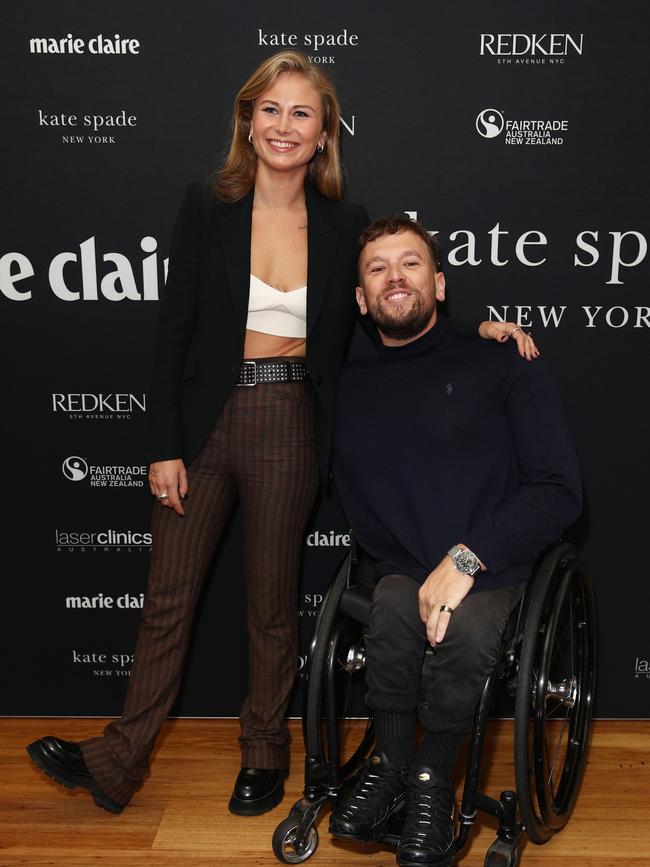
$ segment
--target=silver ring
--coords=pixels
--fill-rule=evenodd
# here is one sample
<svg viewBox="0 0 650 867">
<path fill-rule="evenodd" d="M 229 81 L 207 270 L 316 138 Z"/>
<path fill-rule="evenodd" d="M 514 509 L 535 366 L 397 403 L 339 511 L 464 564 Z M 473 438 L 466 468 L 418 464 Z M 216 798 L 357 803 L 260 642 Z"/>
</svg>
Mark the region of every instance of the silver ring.
<svg viewBox="0 0 650 867">
<path fill-rule="evenodd" d="M 161 501 L 169 498 L 167 493 L 163 493 L 163 494 L 157 496 L 157 499 Z"/>
<path fill-rule="evenodd" d="M 441 613 L 443 612 L 451 614 L 454 612 L 454 608 L 451 607 L 445 603 L 441 605 L 439 610 Z"/>
<path fill-rule="evenodd" d="M 510 332 L 509 336 L 513 336 L 517 331 L 521 331 L 523 335 L 524 332 L 520 326 L 518 326 Z"/>
</svg>

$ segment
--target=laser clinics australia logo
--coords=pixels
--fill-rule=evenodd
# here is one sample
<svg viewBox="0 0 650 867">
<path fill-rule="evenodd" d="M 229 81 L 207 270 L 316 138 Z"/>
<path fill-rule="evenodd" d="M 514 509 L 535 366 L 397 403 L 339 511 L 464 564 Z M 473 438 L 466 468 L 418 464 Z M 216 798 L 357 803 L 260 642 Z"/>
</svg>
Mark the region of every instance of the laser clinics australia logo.
<svg viewBox="0 0 650 867">
<path fill-rule="evenodd" d="M 70 32 L 63 36 L 45 36 L 33 37 L 29 39 L 29 50 L 30 54 L 65 55 L 115 56 L 134 55 L 139 55 L 141 46 L 140 40 L 130 37 L 124 37 L 119 34 L 106 35 L 98 34 L 88 38 L 75 36 Z"/>
<path fill-rule="evenodd" d="M 127 114 L 126 108 L 114 114 L 89 114 L 62 112 L 53 113 L 38 107 L 36 111 L 36 121 L 39 129 L 53 130 L 52 135 L 58 137 L 63 144 L 115 144 L 119 139 L 122 132 L 136 127 L 138 120 L 136 115 Z"/>
<path fill-rule="evenodd" d="M 130 677 L 131 668 L 134 658 L 134 654 L 123 650 L 117 651 L 105 650 L 86 650 L 71 649 L 71 665 L 78 666 L 86 675 L 94 677 Z"/>
<path fill-rule="evenodd" d="M 61 465 L 62 474 L 67 480 L 75 483 L 82 482 L 89 482 L 91 487 L 144 487 L 148 471 L 148 466 L 126 465 L 91 465 L 84 457 L 73 455 L 65 458 Z"/>
<path fill-rule="evenodd" d="M 650 679 L 650 660 L 638 657 L 636 656 L 634 666 L 634 679 Z"/>
<path fill-rule="evenodd" d="M 475 123 L 476 130 L 480 136 L 486 139 L 495 139 L 503 135 L 503 143 L 509 145 L 527 145 L 560 146 L 564 144 L 564 136 L 568 129 L 568 121 L 553 119 L 507 119 L 502 111 L 492 108 L 486 108 L 478 113 Z"/>
<path fill-rule="evenodd" d="M 567 61 L 583 55 L 584 34 L 556 33 L 481 33 L 480 38 L 480 56 L 496 60 L 496 64 L 549 66 L 563 64 Z"/>
<path fill-rule="evenodd" d="M 129 393 L 52 393 L 51 398 L 53 412 L 73 420 L 130 420 L 135 416 L 146 412 L 146 395 Z"/>
<path fill-rule="evenodd" d="M 75 610 L 121 610 L 142 609 L 144 600 L 144 593 L 134 594 L 125 593 L 118 596 L 109 595 L 102 592 L 92 596 L 80 595 L 69 595 L 65 597 L 65 608 Z"/>
<path fill-rule="evenodd" d="M 55 529 L 55 545 L 57 553 L 130 553 L 147 552 L 151 550 L 152 534 L 146 531 L 108 529 L 99 531 L 69 530 Z"/>
<path fill-rule="evenodd" d="M 316 65 L 333 65 L 336 61 L 335 52 L 341 48 L 356 48 L 359 44 L 359 34 L 350 32 L 345 28 L 336 32 L 310 33 L 266 32 L 263 28 L 257 28 L 257 45 L 263 47 L 276 48 L 298 48 L 306 53 L 310 62 Z"/>
</svg>

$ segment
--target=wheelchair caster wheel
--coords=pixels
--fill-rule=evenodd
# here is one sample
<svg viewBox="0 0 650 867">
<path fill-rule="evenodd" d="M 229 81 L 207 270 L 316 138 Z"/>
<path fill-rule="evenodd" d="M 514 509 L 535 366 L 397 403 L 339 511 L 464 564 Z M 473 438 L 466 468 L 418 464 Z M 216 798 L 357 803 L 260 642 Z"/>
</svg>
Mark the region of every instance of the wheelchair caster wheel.
<svg viewBox="0 0 650 867">
<path fill-rule="evenodd" d="M 501 840 L 497 839 L 490 847 L 487 852 L 484 863 L 484 867 L 515 867 L 519 864 L 520 858 L 519 848 L 515 845 L 507 843 Z"/>
<path fill-rule="evenodd" d="M 308 860 L 318 847 L 319 839 L 317 830 L 315 826 L 310 827 L 307 837 L 302 845 L 297 845 L 296 837 L 300 824 L 300 818 L 296 818 L 291 815 L 278 825 L 273 835 L 272 842 L 273 852 L 279 861 L 286 864 L 298 864 Z"/>
</svg>

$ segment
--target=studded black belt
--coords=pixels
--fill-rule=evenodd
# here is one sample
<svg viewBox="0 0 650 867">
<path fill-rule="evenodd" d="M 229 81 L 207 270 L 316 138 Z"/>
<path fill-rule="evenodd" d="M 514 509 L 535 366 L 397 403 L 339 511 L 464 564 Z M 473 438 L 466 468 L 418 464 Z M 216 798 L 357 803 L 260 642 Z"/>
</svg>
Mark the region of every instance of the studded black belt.
<svg viewBox="0 0 650 867">
<path fill-rule="evenodd" d="M 309 377 L 306 365 L 302 362 L 282 360 L 275 361 L 269 360 L 262 361 L 249 360 L 242 362 L 236 386 L 252 386 L 265 383 L 285 383 L 306 381 Z"/>
</svg>

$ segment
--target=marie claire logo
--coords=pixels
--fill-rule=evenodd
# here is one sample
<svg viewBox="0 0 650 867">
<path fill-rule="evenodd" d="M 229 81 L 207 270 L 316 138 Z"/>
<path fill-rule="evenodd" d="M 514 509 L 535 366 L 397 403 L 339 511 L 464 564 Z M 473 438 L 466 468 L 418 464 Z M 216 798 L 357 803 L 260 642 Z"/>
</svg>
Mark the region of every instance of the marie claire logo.
<svg viewBox="0 0 650 867">
<path fill-rule="evenodd" d="M 324 65 L 335 63 L 335 57 L 331 52 L 337 48 L 350 47 L 356 47 L 359 43 L 359 34 L 351 33 L 345 28 L 337 32 L 299 34 L 282 32 L 276 33 L 265 32 L 262 28 L 257 28 L 257 46 L 272 47 L 301 48 L 308 56 L 310 63 Z"/>
<path fill-rule="evenodd" d="M 314 547 L 337 547 L 341 546 L 350 547 L 350 533 L 338 533 L 333 530 L 328 531 L 314 531 L 308 534 L 306 540 L 307 546 Z"/>
<path fill-rule="evenodd" d="M 555 64 L 563 64 L 568 56 L 582 56 L 584 34 L 556 33 L 531 34 L 521 33 L 481 33 L 480 38 L 480 56 L 495 57 L 499 64 L 534 65 L 545 66 Z"/>
<path fill-rule="evenodd" d="M 65 459 L 62 463 L 62 472 L 65 478 L 70 481 L 77 482 L 89 479 L 91 487 L 143 487 L 148 471 L 148 466 L 101 465 L 89 465 L 85 458 L 74 455 Z"/>
<path fill-rule="evenodd" d="M 115 609 L 142 609 L 144 600 L 144 593 L 133 595 L 126 593 L 116 597 L 101 592 L 93 596 L 75 596 L 71 595 L 65 597 L 65 607 L 68 609 L 102 609 L 106 610 Z"/>
<path fill-rule="evenodd" d="M 140 240 L 140 248 L 146 255 L 141 262 L 131 262 L 125 254 L 120 252 L 98 253 L 94 236 L 89 237 L 78 245 L 78 251 L 69 250 L 56 253 L 50 262 L 47 281 L 52 292 L 58 299 L 68 302 L 81 301 L 157 301 L 159 293 L 159 279 L 166 280 L 168 268 L 168 258 L 159 263 L 157 253 L 157 239 L 147 235 Z M 8 300 L 21 302 L 32 300 L 32 290 L 18 285 L 35 276 L 35 269 L 29 258 L 21 252 L 7 252 L 0 256 L 0 291 Z"/>
<path fill-rule="evenodd" d="M 129 393 L 52 393 L 52 412 L 67 414 L 69 419 L 82 420 L 130 420 L 134 414 L 146 412 L 146 395 Z"/>
<path fill-rule="evenodd" d="M 65 530 L 55 529 L 55 537 L 56 549 L 57 553 L 66 552 L 71 553 L 106 552 L 125 553 L 147 551 L 151 549 L 152 539 L 152 532 L 144 531 L 105 529 L 107 530 L 93 531 Z"/>
<path fill-rule="evenodd" d="M 504 143 L 510 145 L 548 145 L 559 146 L 565 143 L 563 133 L 568 132 L 568 120 L 506 119 L 503 112 L 492 108 L 482 110 L 477 116 L 475 123 L 477 132 L 484 138 L 490 139 L 495 138 L 504 133 Z"/>
<path fill-rule="evenodd" d="M 40 108 L 36 110 L 38 127 L 64 132 L 60 137 L 63 144 L 114 144 L 116 140 L 115 132 L 137 126 L 137 115 L 127 114 L 125 109 L 114 114 L 78 114 L 62 112 L 58 113 L 49 113 Z M 85 134 L 80 134 L 82 129 Z"/>
<path fill-rule="evenodd" d="M 88 39 L 74 36 L 70 32 L 64 37 L 34 37 L 29 39 L 29 50 L 31 54 L 70 55 L 83 55 L 87 53 L 91 55 L 113 56 L 120 55 L 138 55 L 140 51 L 140 44 L 139 40 L 117 34 L 110 35 L 98 34 Z"/>
<path fill-rule="evenodd" d="M 645 678 L 646 679 L 650 679 L 650 660 L 636 657 L 634 667 L 634 675 L 635 679 Z"/>
</svg>

